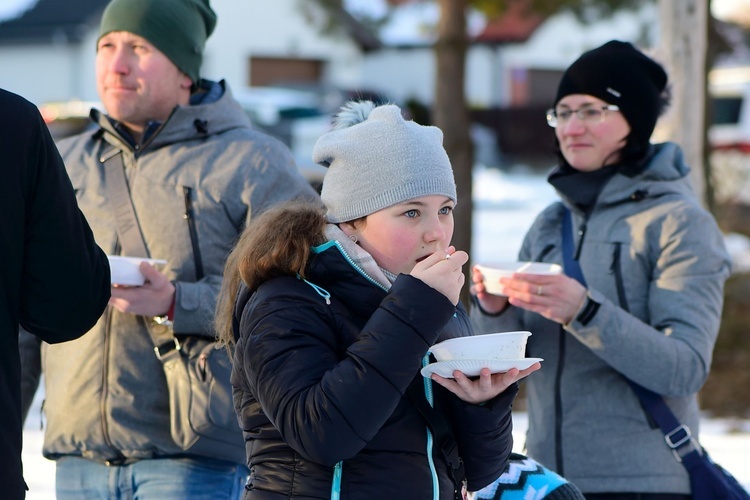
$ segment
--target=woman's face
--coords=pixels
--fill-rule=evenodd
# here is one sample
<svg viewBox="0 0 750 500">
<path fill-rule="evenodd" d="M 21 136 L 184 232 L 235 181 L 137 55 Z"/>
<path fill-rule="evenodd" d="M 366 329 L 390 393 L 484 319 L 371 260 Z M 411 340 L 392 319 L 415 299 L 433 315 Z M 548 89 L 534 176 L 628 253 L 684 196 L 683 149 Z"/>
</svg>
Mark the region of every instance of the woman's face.
<svg viewBox="0 0 750 500">
<path fill-rule="evenodd" d="M 630 126 L 620 111 L 605 110 L 602 116 L 582 121 L 575 111 L 588 108 L 594 108 L 600 110 L 609 103 L 592 96 L 581 94 L 571 94 L 561 99 L 555 107 L 558 117 L 565 111 L 574 111 L 568 120 L 557 124 L 555 131 L 562 154 L 567 162 L 574 168 L 583 172 L 594 171 L 617 162 L 620 156 L 619 151 L 625 145 L 627 136 L 630 132 Z"/>
<path fill-rule="evenodd" d="M 363 221 L 341 224 L 342 230 L 348 235 L 356 234 L 359 245 L 371 255 L 379 266 L 395 274 L 403 273 L 408 274 L 418 262 L 435 252 L 444 252 L 450 244 L 454 227 L 453 210 L 455 203 L 444 196 L 432 195 L 418 198 L 397 204 L 369 215 Z"/>
</svg>

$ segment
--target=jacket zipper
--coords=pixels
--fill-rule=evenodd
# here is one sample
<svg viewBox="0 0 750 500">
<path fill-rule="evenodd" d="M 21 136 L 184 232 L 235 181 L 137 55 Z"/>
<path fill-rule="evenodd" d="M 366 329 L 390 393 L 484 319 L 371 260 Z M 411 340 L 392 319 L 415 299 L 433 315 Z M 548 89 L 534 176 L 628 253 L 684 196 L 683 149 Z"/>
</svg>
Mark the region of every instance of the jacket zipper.
<svg viewBox="0 0 750 500">
<path fill-rule="evenodd" d="M 574 260 L 579 260 L 583 242 L 586 233 L 587 225 L 586 219 L 578 229 L 577 233 L 577 237 L 578 235 L 574 256 Z"/>
<path fill-rule="evenodd" d="M 562 417 L 563 413 L 562 408 L 561 382 L 565 359 L 566 349 L 566 331 L 561 327 L 559 327 L 558 354 L 558 364 L 555 377 L 555 392 L 554 405 L 556 417 L 554 430 L 556 470 L 561 476 L 564 476 L 564 467 L 562 447 Z"/>
<path fill-rule="evenodd" d="M 185 212 L 183 216 L 187 223 L 191 242 L 196 276 L 196 281 L 202 280 L 204 273 L 200 249 L 198 242 L 198 237 L 193 210 L 192 193 L 192 189 L 189 187 L 183 187 L 183 191 L 185 208 Z"/>
<path fill-rule="evenodd" d="M 554 431 L 556 471 L 562 476 L 564 476 L 563 442 L 562 430 L 563 422 L 563 416 L 561 387 L 566 355 L 566 339 L 567 335 L 564 329 L 560 325 L 559 334 L 558 363 L 555 378 L 554 402 L 555 420 L 555 427 Z M 578 228 L 576 245 L 573 258 L 577 260 L 579 259 L 583 243 L 586 233 L 587 222 L 585 218 L 583 222 Z M 571 223 L 572 221 L 572 211 L 571 213 Z"/>
<path fill-rule="evenodd" d="M 543 248 L 543 249 L 534 260 L 535 261 L 539 262 L 543 262 L 543 259 L 555 248 L 555 244 L 548 244 L 548 245 Z"/>
<path fill-rule="evenodd" d="M 357 265 L 344 249 L 338 242 L 334 242 L 335 245 L 339 250 L 342 255 L 353 268 L 369 281 L 381 289 L 387 292 L 389 290 L 373 278 L 368 275 L 361 267 Z"/>
<path fill-rule="evenodd" d="M 111 307 L 107 307 L 105 311 L 105 322 L 106 334 L 104 340 L 104 345 L 103 354 L 104 358 L 102 364 L 102 395 L 100 408 L 100 412 L 103 438 L 108 447 L 114 450 L 117 455 L 122 457 L 120 450 L 115 448 L 109 435 L 107 415 L 108 377 L 110 367 L 109 364 L 111 343 L 112 311 Z"/>
<path fill-rule="evenodd" d="M 559 326 L 560 333 L 558 355 L 558 364 L 555 379 L 555 396 L 554 400 L 555 416 L 555 448 L 556 472 L 564 477 L 564 467 L 562 445 L 562 419 L 563 413 L 562 409 L 561 380 L 564 367 L 566 348 L 566 331 Z M 625 311 L 629 311 L 627 300 L 625 293 L 621 265 L 620 267 L 621 244 L 616 242 L 611 267 L 615 280 L 619 303 Z M 585 219 L 578 229 L 576 247 L 574 251 L 574 259 L 579 260 L 587 227 L 587 220 Z M 648 193 L 643 190 L 637 190 L 629 197 L 618 203 L 638 202 L 644 199 Z"/>
<path fill-rule="evenodd" d="M 629 306 L 625 292 L 621 264 L 620 266 L 621 259 L 622 243 L 617 242 L 615 246 L 613 254 L 613 260 L 611 266 L 611 270 L 614 276 L 616 285 L 616 289 L 618 297 L 619 306 L 625 311 L 629 311 Z"/>
</svg>

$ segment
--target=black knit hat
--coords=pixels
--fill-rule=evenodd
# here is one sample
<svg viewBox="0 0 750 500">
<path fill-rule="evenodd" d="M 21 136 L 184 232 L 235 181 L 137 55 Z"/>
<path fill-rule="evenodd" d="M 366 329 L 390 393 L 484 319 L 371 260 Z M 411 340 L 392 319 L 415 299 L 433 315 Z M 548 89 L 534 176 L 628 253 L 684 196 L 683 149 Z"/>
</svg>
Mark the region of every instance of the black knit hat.
<svg viewBox="0 0 750 500">
<path fill-rule="evenodd" d="M 638 50 L 630 43 L 613 40 L 597 48 L 582 54 L 564 73 L 558 87 L 555 105 L 565 96 L 573 94 L 584 94 L 596 97 L 608 103 L 617 105 L 632 129 L 627 142 L 630 147 L 645 152 L 659 115 L 662 110 L 661 96 L 667 84 L 667 74 L 662 66 Z"/>
<path fill-rule="evenodd" d="M 101 21 L 99 38 L 113 31 L 126 31 L 145 38 L 158 49 L 195 83 L 199 81 L 199 75 L 205 42 L 212 32 L 216 24 L 216 16 L 209 4 L 209 0 L 112 0 L 105 9 Z"/>
</svg>

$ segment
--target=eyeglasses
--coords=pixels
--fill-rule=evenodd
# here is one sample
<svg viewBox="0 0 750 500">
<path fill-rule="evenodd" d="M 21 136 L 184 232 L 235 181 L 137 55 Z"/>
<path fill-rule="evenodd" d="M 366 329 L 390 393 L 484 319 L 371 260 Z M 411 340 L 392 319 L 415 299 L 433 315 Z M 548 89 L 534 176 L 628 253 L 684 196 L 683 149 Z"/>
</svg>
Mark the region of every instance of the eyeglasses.
<svg viewBox="0 0 750 500">
<path fill-rule="evenodd" d="M 601 123 L 605 120 L 607 111 L 619 111 L 618 105 L 605 105 L 607 106 L 597 107 L 590 106 L 580 108 L 576 110 L 566 109 L 556 110 L 551 108 L 547 111 L 546 116 L 547 122 L 549 126 L 555 128 L 559 126 L 563 126 L 568 123 L 574 114 L 575 114 L 580 121 L 584 123 L 593 125 Z"/>
</svg>

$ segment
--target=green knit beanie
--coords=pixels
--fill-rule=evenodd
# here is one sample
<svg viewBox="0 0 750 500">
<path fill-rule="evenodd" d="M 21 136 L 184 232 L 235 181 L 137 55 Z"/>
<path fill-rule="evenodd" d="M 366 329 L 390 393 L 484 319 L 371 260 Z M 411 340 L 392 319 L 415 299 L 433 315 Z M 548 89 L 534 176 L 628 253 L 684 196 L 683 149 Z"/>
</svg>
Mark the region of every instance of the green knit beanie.
<svg viewBox="0 0 750 500">
<path fill-rule="evenodd" d="M 147 40 L 163 53 L 182 71 L 189 76 L 193 83 L 198 83 L 204 46 L 207 39 L 211 34 L 216 24 L 216 16 L 209 4 L 209 0 L 111 0 L 103 14 L 100 27 L 100 38 L 110 32 L 119 31 L 129 32 L 142 37 Z"/>
</svg>

